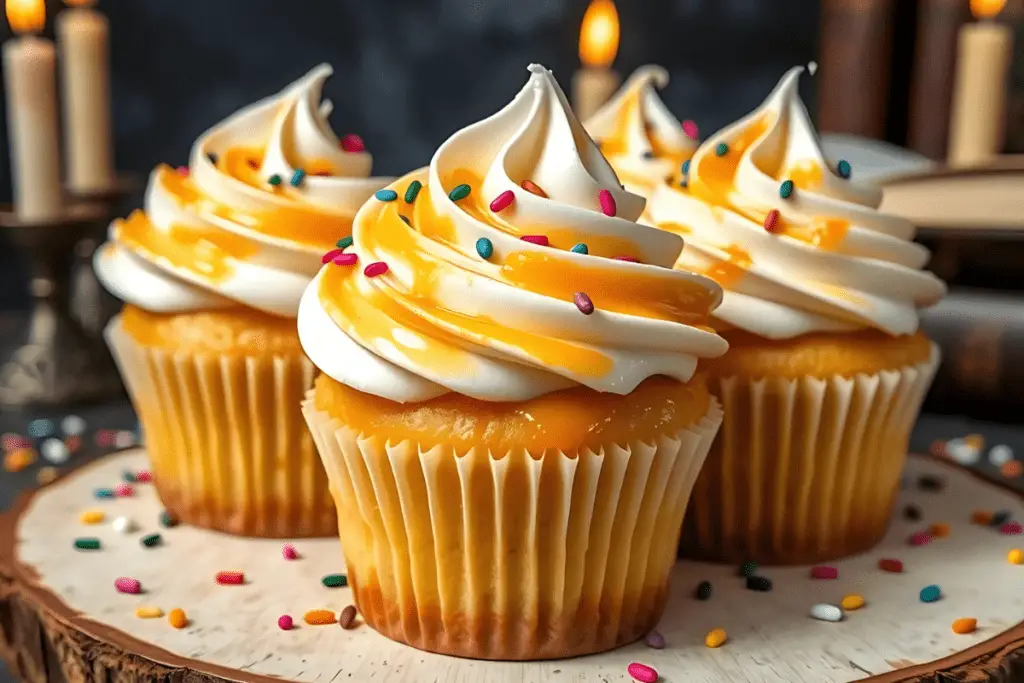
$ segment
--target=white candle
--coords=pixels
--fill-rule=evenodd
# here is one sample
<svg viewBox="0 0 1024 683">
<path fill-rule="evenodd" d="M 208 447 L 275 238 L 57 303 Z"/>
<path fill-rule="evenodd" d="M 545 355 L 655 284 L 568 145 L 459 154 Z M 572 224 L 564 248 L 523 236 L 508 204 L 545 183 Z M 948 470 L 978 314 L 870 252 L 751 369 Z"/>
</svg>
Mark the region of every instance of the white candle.
<svg viewBox="0 0 1024 683">
<path fill-rule="evenodd" d="M 610 98 L 620 85 L 622 79 L 611 67 L 617 53 L 620 32 L 618 15 L 612 0 L 592 0 L 585 13 L 581 27 L 579 54 L 584 68 L 575 73 L 572 80 L 573 107 L 579 120 L 586 120 Z"/>
<path fill-rule="evenodd" d="M 62 197 L 55 75 L 56 51 L 52 42 L 32 34 L 40 32 L 45 22 L 44 0 L 6 0 L 6 13 L 13 32 L 19 36 L 4 42 L 3 53 L 8 128 L 10 140 L 15 213 L 24 220 L 46 220 L 62 213 Z"/>
<path fill-rule="evenodd" d="M 971 0 L 971 11 L 980 21 L 965 25 L 960 31 L 951 118 L 949 148 L 949 164 L 954 165 L 970 165 L 989 161 L 1000 152 L 1003 144 L 1007 78 L 1013 40 L 1010 28 L 993 20 L 1005 4 L 1005 0 Z"/>
<path fill-rule="evenodd" d="M 109 23 L 105 16 L 90 7 L 92 0 L 66 0 L 72 7 L 61 12 L 57 17 L 56 30 L 60 50 L 64 112 L 64 126 L 67 161 L 67 179 L 70 191 L 77 193 L 90 193 L 109 189 L 114 182 L 114 171 L 111 129 L 109 63 Z"/>
</svg>

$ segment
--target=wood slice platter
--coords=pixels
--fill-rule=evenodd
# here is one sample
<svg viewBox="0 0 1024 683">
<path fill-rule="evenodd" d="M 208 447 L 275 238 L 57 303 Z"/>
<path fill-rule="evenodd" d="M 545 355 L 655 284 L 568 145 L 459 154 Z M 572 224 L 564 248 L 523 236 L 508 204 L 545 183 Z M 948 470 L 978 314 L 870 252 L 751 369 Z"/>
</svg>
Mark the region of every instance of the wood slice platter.
<svg viewBox="0 0 1024 683">
<path fill-rule="evenodd" d="M 146 468 L 145 452 L 133 449 L 87 465 L 27 497 L 0 519 L 0 652 L 22 679 L 36 683 L 59 681 L 268 681 L 429 683 L 630 682 L 626 667 L 635 660 L 656 668 L 665 683 L 905 681 L 1016 681 L 1024 677 L 1024 566 L 1009 563 L 1008 551 L 1024 546 L 1024 537 L 970 522 L 974 509 L 1005 510 L 1016 520 L 1024 520 L 1023 496 L 950 463 L 923 456 L 911 456 L 899 507 L 914 503 L 924 513 L 920 521 L 897 516 L 884 542 L 868 554 L 835 562 L 839 575 L 835 580 L 810 579 L 808 567 L 763 568 L 758 572 L 774 581 L 772 592 L 749 591 L 735 567 L 679 562 L 673 578 L 673 594 L 659 629 L 668 645 L 660 651 L 639 643 L 608 653 L 569 660 L 523 663 L 483 662 L 428 654 L 391 642 L 357 621 L 355 629 L 304 624 L 302 615 L 312 608 L 339 611 L 353 600 L 348 587 L 325 588 L 322 576 L 345 571 L 337 539 L 295 541 L 300 559 L 285 560 L 281 541 L 240 539 L 184 526 L 163 529 L 158 522 L 161 506 L 151 485 L 137 484 L 133 496 L 98 501 L 93 490 L 119 484 L 125 472 Z M 834 624 L 808 617 L 814 603 L 837 604 L 850 593 L 862 594 L 867 604 Z M 165 618 L 141 619 L 133 611 L 140 605 L 186 611 L 187 627 L 174 629 Z M 950 534 L 920 546 L 908 546 L 907 537 L 935 522 L 949 523 Z M 143 594 L 120 594 L 113 587 L 117 576 L 139 579 Z M 714 627 L 727 630 L 728 642 L 717 650 L 704 647 L 705 634 Z M 225 569 L 245 572 L 244 585 L 217 585 L 214 576 Z M 951 623 L 961 617 L 977 618 L 978 631 L 964 636 L 952 632 Z M 930 583 L 940 585 L 943 598 L 931 604 L 919 601 L 919 591 Z M 924 491 L 915 484 L 923 474 L 941 478 L 946 484 L 940 491 Z M 883 573 L 877 565 L 882 556 L 902 559 L 904 573 Z M 120 534 L 110 522 L 125 515 L 140 525 L 137 533 Z M 105 522 L 87 527 L 78 518 L 85 509 L 103 509 Z M 694 599 L 694 587 L 704 579 L 713 582 L 714 594 L 707 602 Z M 99 537 L 100 550 L 75 550 L 75 538 Z M 283 632 L 276 623 L 281 614 L 291 614 L 298 627 Z M 159 531 L 163 542 L 150 548 L 141 544 L 142 535 Z"/>
</svg>

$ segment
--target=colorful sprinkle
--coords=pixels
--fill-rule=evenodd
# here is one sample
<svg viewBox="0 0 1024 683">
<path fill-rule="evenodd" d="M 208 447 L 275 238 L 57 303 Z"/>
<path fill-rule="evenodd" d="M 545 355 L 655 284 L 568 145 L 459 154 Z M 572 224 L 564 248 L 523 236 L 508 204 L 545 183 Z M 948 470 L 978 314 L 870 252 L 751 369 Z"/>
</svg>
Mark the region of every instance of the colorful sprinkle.
<svg viewBox="0 0 1024 683">
<path fill-rule="evenodd" d="M 395 190 L 387 189 L 381 189 L 375 192 L 375 198 L 380 201 L 385 202 L 389 202 L 394 201 L 398 198 L 398 194 Z"/>
<path fill-rule="evenodd" d="M 839 160 L 837 166 L 837 170 L 840 177 L 844 179 L 849 179 L 852 174 L 852 166 L 848 161 L 844 160 Z"/>
<path fill-rule="evenodd" d="M 231 571 L 220 571 L 215 576 L 216 583 L 223 585 L 242 585 L 245 580 L 243 572 Z"/>
<path fill-rule="evenodd" d="M 666 644 L 664 636 L 658 630 L 651 630 L 645 638 L 645 643 L 649 648 L 661 650 L 665 648 Z"/>
<path fill-rule="evenodd" d="M 635 257 L 627 255 L 618 255 L 613 257 L 613 260 L 635 263 L 639 263 L 639 259 Z"/>
<path fill-rule="evenodd" d="M 612 217 L 616 215 L 617 207 L 615 199 L 611 192 L 606 189 L 601 189 L 598 194 L 598 199 L 602 212 L 606 215 Z"/>
<path fill-rule="evenodd" d="M 388 272 L 389 268 L 387 263 L 380 261 L 371 263 L 365 267 L 363 272 L 366 277 L 375 277 Z"/>
<path fill-rule="evenodd" d="M 140 542 L 144 547 L 151 548 L 160 545 L 162 542 L 162 536 L 158 533 L 154 533 L 143 536 L 140 540 Z"/>
<path fill-rule="evenodd" d="M 913 546 L 918 546 L 925 545 L 931 542 L 932 536 L 928 531 L 920 531 L 912 534 L 908 540 L 908 543 Z"/>
<path fill-rule="evenodd" d="M 537 196 L 544 198 L 548 198 L 547 193 L 543 189 L 533 182 L 529 180 L 523 180 L 520 185 L 525 190 Z"/>
<path fill-rule="evenodd" d="M 810 571 L 810 577 L 814 579 L 838 579 L 838 568 L 830 566 L 819 565 L 817 566 L 813 566 Z"/>
<path fill-rule="evenodd" d="M 935 492 L 942 490 L 945 486 L 945 481 L 942 477 L 933 475 L 921 475 L 917 481 L 918 488 L 923 491 Z"/>
<path fill-rule="evenodd" d="M 641 683 L 656 683 L 659 678 L 659 674 L 653 667 L 637 662 L 633 662 L 628 665 L 627 670 L 628 674 L 635 680 Z"/>
<path fill-rule="evenodd" d="M 921 602 L 930 603 L 938 601 L 941 597 L 941 588 L 937 585 L 929 585 L 920 590 L 919 597 Z"/>
<path fill-rule="evenodd" d="M 161 525 L 167 528 L 172 528 L 177 526 L 180 522 L 180 521 L 176 515 L 168 510 L 165 510 L 161 512 L 159 519 Z"/>
<path fill-rule="evenodd" d="M 746 586 L 748 590 L 763 592 L 767 592 L 772 590 L 772 583 L 769 578 L 760 576 L 749 576 L 746 581 Z"/>
<path fill-rule="evenodd" d="M 994 527 L 998 527 L 1009 521 L 1011 517 L 1010 511 L 1006 510 L 1000 510 L 992 515 L 989 525 Z"/>
<path fill-rule="evenodd" d="M 354 253 L 341 253 L 332 260 L 333 265 L 344 266 L 348 266 L 355 265 L 358 260 L 358 255 Z"/>
<path fill-rule="evenodd" d="M 100 540 L 97 538 L 77 538 L 74 542 L 75 549 L 82 550 L 98 550 L 101 546 Z"/>
<path fill-rule="evenodd" d="M 498 195 L 490 204 L 490 210 L 493 212 L 500 212 L 512 204 L 515 199 L 515 193 L 511 190 L 506 190 Z"/>
<path fill-rule="evenodd" d="M 1024 564 L 1024 550 L 1018 549 L 1013 549 L 1008 552 L 1007 558 L 1010 563 L 1016 565 L 1020 565 Z"/>
<path fill-rule="evenodd" d="M 478 254 L 485 259 L 489 259 L 493 254 L 493 243 L 488 238 L 482 237 L 476 241 L 475 247 Z"/>
<path fill-rule="evenodd" d="M 115 579 L 114 586 L 117 592 L 127 594 L 137 594 L 141 593 L 141 583 L 137 579 L 126 577 L 120 577 Z"/>
<path fill-rule="evenodd" d="M 407 204 L 411 204 L 414 202 L 422 188 L 422 183 L 417 180 L 411 181 L 404 194 L 404 200 Z"/>
<path fill-rule="evenodd" d="M 593 302 L 587 294 L 583 292 L 575 292 L 573 299 L 574 303 L 580 312 L 586 315 L 592 314 L 595 310 Z"/>
<path fill-rule="evenodd" d="M 101 510 L 91 509 L 93 510 L 87 510 L 82 512 L 79 517 L 79 521 L 83 524 L 90 525 L 102 523 L 105 518 L 105 513 Z"/>
<path fill-rule="evenodd" d="M 1000 468 L 1000 473 L 1007 478 L 1016 478 L 1024 475 L 1024 463 L 1016 460 L 1012 460 L 1003 464 Z"/>
<path fill-rule="evenodd" d="M 4 459 L 4 469 L 9 472 L 13 473 L 23 471 L 32 465 L 36 460 L 36 454 L 34 450 L 30 448 L 22 448 L 5 454 Z"/>
<path fill-rule="evenodd" d="M 112 524 L 112 527 L 115 532 L 122 534 L 128 534 L 134 532 L 137 528 L 134 522 L 128 517 L 124 516 L 120 516 L 115 518 Z"/>
<path fill-rule="evenodd" d="M 758 567 L 757 562 L 749 561 L 744 563 L 740 566 L 738 571 L 738 575 L 742 577 L 749 577 L 754 576 L 756 572 Z"/>
<path fill-rule="evenodd" d="M 56 438 L 49 438 L 44 440 L 40 446 L 40 452 L 43 458 L 49 462 L 58 465 L 67 462 L 71 454 L 71 450 L 65 442 Z"/>
<path fill-rule="evenodd" d="M 339 625 L 344 629 L 348 630 L 353 628 L 356 626 L 355 622 L 357 614 L 357 608 L 353 605 L 348 605 L 340 612 L 338 619 Z"/>
<path fill-rule="evenodd" d="M 519 238 L 523 241 L 540 246 L 548 246 L 549 242 L 548 237 L 544 235 L 526 235 Z"/>
<path fill-rule="evenodd" d="M 94 497 L 98 499 L 111 499 L 116 497 L 116 494 L 114 490 L 109 488 L 100 488 L 95 490 L 94 491 Z"/>
<path fill-rule="evenodd" d="M 303 619 L 308 625 L 323 625 L 335 623 L 336 619 L 333 611 L 324 609 L 316 609 L 305 612 Z"/>
<path fill-rule="evenodd" d="M 723 142 L 718 144 L 715 149 L 716 156 L 721 157 L 725 156 L 728 152 L 729 148 L 728 144 Z"/>
<path fill-rule="evenodd" d="M 142 470 L 135 474 L 137 483 L 152 483 L 153 479 L 152 473 L 147 470 Z"/>
<path fill-rule="evenodd" d="M 1019 535 L 1024 532 L 1024 526 L 1022 526 L 1020 522 L 1012 521 L 1004 524 L 999 527 L 999 531 L 1004 535 Z"/>
<path fill-rule="evenodd" d="M 293 544 L 285 544 L 282 548 L 282 555 L 284 559 L 289 560 L 296 560 L 299 556 L 297 551 Z"/>
<path fill-rule="evenodd" d="M 78 451 L 82 444 L 82 438 L 78 436 L 69 436 L 64 438 L 64 443 L 69 453 L 74 453 Z"/>
<path fill-rule="evenodd" d="M 842 609 L 849 611 L 857 610 L 864 606 L 865 600 L 860 594 L 848 594 L 842 599 L 841 604 Z"/>
<path fill-rule="evenodd" d="M 724 644 L 727 640 L 727 634 L 725 630 L 720 628 L 716 628 L 707 633 L 705 640 L 705 646 L 709 648 L 717 648 Z"/>
<path fill-rule="evenodd" d="M 277 174 L 272 174 L 268 179 L 268 184 L 274 187 L 276 187 L 280 185 L 282 181 L 281 175 Z"/>
<path fill-rule="evenodd" d="M 126 483 L 119 483 L 114 489 L 115 495 L 118 497 L 132 497 L 134 494 L 134 488 L 130 484 Z"/>
<path fill-rule="evenodd" d="M 917 505 L 909 504 L 904 507 L 903 514 L 905 519 L 913 521 L 917 521 L 921 519 L 923 515 L 921 510 Z"/>
<path fill-rule="evenodd" d="M 957 634 L 969 634 L 974 632 L 977 628 L 977 620 L 974 618 L 958 618 L 952 624 L 952 631 Z"/>
<path fill-rule="evenodd" d="M 188 166 L 182 165 L 178 166 L 176 170 L 179 176 L 186 178 L 190 177 L 190 170 Z"/>
<path fill-rule="evenodd" d="M 341 140 L 341 147 L 344 151 L 353 153 L 358 152 L 363 152 L 366 148 L 363 140 L 359 135 L 350 133 L 343 136 Z"/>
<path fill-rule="evenodd" d="M 345 249 L 349 247 L 353 244 L 353 238 L 351 235 L 339 239 L 336 243 L 337 248 L 341 249 Z"/>
<path fill-rule="evenodd" d="M 279 628 L 286 631 L 293 629 L 293 618 L 289 615 L 286 614 L 279 617 L 277 623 Z"/>
<path fill-rule="evenodd" d="M 348 585 L 347 575 L 338 573 L 339 574 L 333 574 L 325 575 L 322 579 L 322 584 L 326 587 L 344 587 Z"/>
<path fill-rule="evenodd" d="M 779 194 L 781 198 L 785 199 L 789 199 L 792 195 L 795 189 L 795 185 L 793 181 L 787 179 L 780 185 Z"/>
<path fill-rule="evenodd" d="M 684 120 L 682 123 L 682 128 L 684 132 L 690 139 L 695 140 L 699 139 L 699 129 L 696 123 L 691 120 Z"/>
<path fill-rule="evenodd" d="M 343 250 L 340 248 L 336 248 L 329 251 L 322 255 L 321 259 L 321 263 L 324 264 L 328 263 L 338 256 L 343 254 Z"/>
<path fill-rule="evenodd" d="M 584 243 L 576 243 L 571 249 L 572 252 L 585 255 L 589 254 L 588 246 Z"/>
<path fill-rule="evenodd" d="M 158 607 L 152 606 L 140 606 L 135 608 L 134 614 L 138 618 L 146 619 L 159 618 L 163 616 L 164 614 L 163 610 Z"/>
<path fill-rule="evenodd" d="M 940 522 L 935 522 L 929 528 L 929 532 L 933 538 L 947 538 L 951 532 L 951 528 L 948 523 Z"/>
<path fill-rule="evenodd" d="M 0 436 L 0 444 L 5 452 L 6 451 L 15 450 L 19 448 L 31 447 L 31 441 L 27 438 L 23 436 L 9 432 L 7 432 Z"/>
<path fill-rule="evenodd" d="M 712 584 L 708 581 L 703 581 L 696 586 L 695 595 L 696 599 L 703 601 L 707 600 L 712 596 L 713 588 Z"/>
<path fill-rule="evenodd" d="M 459 201 L 468 197 L 471 191 L 471 187 L 467 184 L 463 183 L 458 185 L 449 192 L 448 195 L 449 199 L 453 201 Z"/>
<path fill-rule="evenodd" d="M 820 603 L 812 606 L 810 612 L 810 616 L 816 620 L 830 622 L 838 622 L 842 620 L 843 616 L 842 610 L 837 606 L 824 603 Z"/>
<path fill-rule="evenodd" d="M 291 186 L 296 187 L 301 185 L 306 176 L 306 171 L 302 169 L 296 169 L 293 173 L 290 182 Z"/>
<path fill-rule="evenodd" d="M 691 165 L 691 160 L 687 160 L 682 163 L 681 167 L 681 171 L 683 175 L 687 175 L 689 173 Z"/>
<path fill-rule="evenodd" d="M 36 481 L 39 485 L 46 485 L 55 481 L 58 475 L 58 471 L 55 467 L 47 466 L 42 468 L 37 472 Z"/>
<path fill-rule="evenodd" d="M 764 221 L 764 229 L 769 233 L 774 233 L 779 229 L 780 213 L 777 209 L 772 209 L 767 215 Z"/>
<path fill-rule="evenodd" d="M 904 567 L 902 561 L 894 558 L 883 558 L 879 560 L 878 566 L 881 570 L 892 573 L 902 573 Z"/>
<path fill-rule="evenodd" d="M 188 620 L 185 612 L 179 608 L 173 608 L 168 615 L 168 621 L 171 626 L 176 629 L 182 629 L 186 627 L 188 623 Z"/>
<path fill-rule="evenodd" d="M 973 511 L 971 517 L 971 523 L 979 525 L 990 525 L 993 515 L 990 511 L 978 509 Z"/>
</svg>

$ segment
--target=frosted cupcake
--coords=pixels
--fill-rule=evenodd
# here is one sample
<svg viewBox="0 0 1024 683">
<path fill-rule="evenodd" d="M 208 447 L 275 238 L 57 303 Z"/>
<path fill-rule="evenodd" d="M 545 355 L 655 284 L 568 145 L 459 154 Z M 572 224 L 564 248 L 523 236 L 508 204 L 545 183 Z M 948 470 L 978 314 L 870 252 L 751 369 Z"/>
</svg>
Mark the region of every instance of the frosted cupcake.
<svg viewBox="0 0 1024 683">
<path fill-rule="evenodd" d="M 684 243 L 677 236 L 634 223 L 645 200 L 622 189 L 614 173 L 570 110 L 550 71 L 532 64 L 530 80 L 510 105 L 491 117 L 457 132 L 439 148 L 428 167 L 399 179 L 360 209 L 353 228 L 354 244 L 322 269 L 303 297 L 298 320 L 301 344 L 322 373 L 303 408 L 332 483 L 349 580 L 361 614 L 369 625 L 393 639 L 427 650 L 488 659 L 556 658 L 600 651 L 638 639 L 657 622 L 665 602 L 677 535 L 691 487 L 722 416 L 703 382 L 692 378 L 698 358 L 722 355 L 727 344 L 704 325 L 721 292 L 711 280 L 671 269 Z"/>
<path fill-rule="evenodd" d="M 882 537 L 889 521 L 911 430 L 937 364 L 936 348 L 918 330 L 918 308 L 935 303 L 946 293 L 942 281 L 922 270 L 930 254 L 912 241 L 914 227 L 905 220 L 878 212 L 881 190 L 853 182 L 849 163 L 827 164 L 797 89 L 802 67 L 791 70 L 759 109 L 708 139 L 695 154 L 686 174 L 656 188 L 649 209 L 654 224 L 687 237 L 687 248 L 676 267 L 706 274 L 726 289 L 723 303 L 714 313 L 714 325 L 730 343 L 730 353 L 701 367 L 708 374 L 711 391 L 724 404 L 725 422 L 694 491 L 684 530 L 683 554 L 702 559 L 783 563 L 813 562 L 867 550 Z"/>
<path fill-rule="evenodd" d="M 331 106 L 320 101 L 322 85 L 332 70 L 324 64 L 275 96 L 246 108 L 203 134 L 194 145 L 187 170 L 160 166 L 151 173 L 143 210 L 110 225 L 109 240 L 97 253 L 94 267 L 103 285 L 127 304 L 106 334 L 144 429 L 158 493 L 167 509 L 191 524 L 238 534 L 281 537 L 334 535 L 336 520 L 323 469 L 298 407 L 315 371 L 304 355 L 294 327 L 301 294 L 321 264 L 321 255 L 351 231 L 352 220 L 360 204 L 390 178 L 368 178 L 372 159 L 353 135 L 339 143 L 325 119 Z"/>
<path fill-rule="evenodd" d="M 658 96 L 657 90 L 666 87 L 669 79 L 667 71 L 660 66 L 648 65 L 636 70 L 617 93 L 583 125 L 592 136 L 628 191 L 650 198 L 651 190 L 677 172 L 683 162 L 690 159 L 698 146 L 696 125 L 688 121 L 684 126 L 675 118 Z"/>
</svg>

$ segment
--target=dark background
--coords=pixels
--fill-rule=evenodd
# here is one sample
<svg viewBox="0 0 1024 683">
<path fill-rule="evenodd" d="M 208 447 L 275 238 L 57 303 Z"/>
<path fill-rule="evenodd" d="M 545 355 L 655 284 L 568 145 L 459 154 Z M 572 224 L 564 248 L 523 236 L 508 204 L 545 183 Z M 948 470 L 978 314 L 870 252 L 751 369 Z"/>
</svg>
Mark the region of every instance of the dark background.
<svg viewBox="0 0 1024 683">
<path fill-rule="evenodd" d="M 452 132 L 493 112 L 509 101 L 527 79 L 526 65 L 536 61 L 552 69 L 568 94 L 571 75 L 579 66 L 577 47 L 580 23 L 589 0 L 172 0 L 101 0 L 98 6 L 110 18 L 113 104 L 118 168 L 144 174 L 159 162 L 184 163 L 195 136 L 242 106 L 277 91 L 321 61 L 336 69 L 325 90 L 336 106 L 331 119 L 337 133 L 360 133 L 375 158 L 375 173 L 397 175 L 428 162 L 433 150 Z M 616 69 L 624 79 L 636 67 L 653 62 L 667 66 L 673 78 L 662 97 L 678 117 L 694 119 L 706 134 L 742 115 L 764 98 L 787 67 L 816 59 L 820 6 L 819 0 L 617 0 L 622 32 Z M 0 309 L 16 307 L 24 301 L 21 269 L 0 235 Z M 0 195 L 11 200 L 5 126 L 0 156 Z M 64 4 L 48 0 L 48 34 L 52 35 L 52 20 Z M 805 86 L 812 101 L 813 82 Z M 10 34 L 4 21 L 2 39 Z"/>
</svg>

